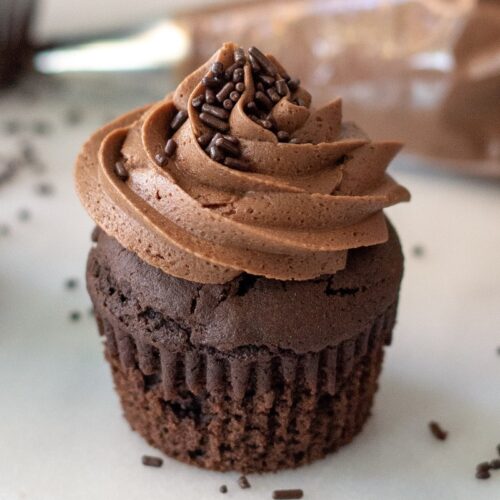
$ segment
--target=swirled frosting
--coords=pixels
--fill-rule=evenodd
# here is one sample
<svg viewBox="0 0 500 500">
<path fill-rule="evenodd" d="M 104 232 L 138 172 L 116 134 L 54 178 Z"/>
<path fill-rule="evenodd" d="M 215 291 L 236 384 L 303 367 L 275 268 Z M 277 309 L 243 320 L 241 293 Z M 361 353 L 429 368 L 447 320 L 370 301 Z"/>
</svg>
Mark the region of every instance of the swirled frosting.
<svg viewBox="0 0 500 500">
<path fill-rule="evenodd" d="M 191 101 L 205 91 L 202 80 L 215 60 L 227 67 L 233 63 L 235 45 L 227 43 L 204 65 L 186 78 L 174 92 L 161 101 L 125 115 L 97 131 L 84 146 L 76 165 L 76 184 L 81 200 L 96 224 L 145 261 L 169 274 L 200 283 L 225 283 L 243 272 L 281 280 L 305 280 L 333 273 L 345 267 L 349 249 L 383 243 L 389 238 L 383 208 L 409 200 L 409 193 L 384 172 L 401 146 L 395 142 L 371 142 L 361 130 L 352 123 L 342 122 L 341 100 L 337 99 L 318 110 L 311 107 L 311 96 L 302 87 L 280 98 L 271 111 L 273 121 L 294 140 L 289 143 L 278 142 L 276 135 L 251 119 L 244 108 L 254 97 L 256 89 L 250 64 L 244 66 L 244 91 L 228 117 L 229 133 L 239 139 L 242 157 L 250 166 L 249 172 L 233 169 L 211 159 L 196 139 L 208 130 Z M 160 166 L 155 158 L 164 151 L 166 139 L 171 136 L 178 146 L 166 164 Z M 187 110 L 188 118 L 177 131 L 169 135 L 169 125 L 178 110 Z M 124 181 L 117 176 L 115 165 L 119 160 L 128 173 Z M 278 68 L 278 62 L 268 56 Z"/>
</svg>

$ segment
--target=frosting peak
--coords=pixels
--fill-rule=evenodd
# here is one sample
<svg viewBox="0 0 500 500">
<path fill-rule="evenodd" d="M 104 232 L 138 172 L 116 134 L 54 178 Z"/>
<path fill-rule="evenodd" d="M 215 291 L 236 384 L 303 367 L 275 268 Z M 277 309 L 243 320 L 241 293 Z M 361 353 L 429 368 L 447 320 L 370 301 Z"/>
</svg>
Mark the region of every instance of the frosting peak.
<svg viewBox="0 0 500 500">
<path fill-rule="evenodd" d="M 339 99 L 319 109 L 311 108 L 311 96 L 292 79 L 275 59 L 251 47 L 248 53 L 228 42 L 204 65 L 186 78 L 172 95 L 159 102 L 121 117 L 94 134 L 84 147 L 77 162 L 76 175 L 77 188 L 83 203 L 97 224 L 144 260 L 172 275 L 202 283 L 223 283 L 243 272 L 283 280 L 304 280 L 335 272 L 345 267 L 348 249 L 382 243 L 389 237 L 382 209 L 409 198 L 408 191 L 394 182 L 384 171 L 401 146 L 394 142 L 372 142 L 354 124 L 342 122 L 342 107 Z"/>
</svg>

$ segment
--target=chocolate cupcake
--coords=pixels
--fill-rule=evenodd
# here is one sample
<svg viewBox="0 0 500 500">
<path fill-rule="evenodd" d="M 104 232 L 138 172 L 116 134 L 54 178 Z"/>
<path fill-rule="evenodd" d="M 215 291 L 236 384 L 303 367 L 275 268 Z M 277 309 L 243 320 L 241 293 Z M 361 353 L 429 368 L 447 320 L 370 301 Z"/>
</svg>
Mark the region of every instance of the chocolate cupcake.
<svg viewBox="0 0 500 500">
<path fill-rule="evenodd" d="M 308 463 L 349 442 L 361 429 L 370 412 L 381 366 L 384 346 L 389 343 L 395 319 L 403 262 L 398 237 L 381 210 L 410 196 L 384 172 L 401 145 L 393 142 L 371 142 L 355 124 L 342 122 L 340 99 L 318 109 L 311 108 L 311 96 L 271 57 L 252 47 L 247 53 L 229 42 L 161 102 L 129 113 L 97 131 L 85 145 L 77 161 L 76 184 L 82 202 L 98 226 L 88 261 L 87 280 L 106 354 L 127 420 L 149 443 L 179 460 L 216 470 L 271 471 Z"/>
</svg>

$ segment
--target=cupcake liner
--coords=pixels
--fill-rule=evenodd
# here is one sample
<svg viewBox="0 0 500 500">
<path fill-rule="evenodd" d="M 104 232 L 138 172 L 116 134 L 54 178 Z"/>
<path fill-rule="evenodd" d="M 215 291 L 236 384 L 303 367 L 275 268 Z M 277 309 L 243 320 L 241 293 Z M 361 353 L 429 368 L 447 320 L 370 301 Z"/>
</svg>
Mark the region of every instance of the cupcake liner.
<svg viewBox="0 0 500 500">
<path fill-rule="evenodd" d="M 259 472 L 297 466 L 321 457 L 347 443 L 358 433 L 369 414 L 382 362 L 383 346 L 389 342 L 397 305 L 393 305 L 373 322 L 370 328 L 358 333 L 354 338 L 316 353 L 299 354 L 283 350 L 271 351 L 267 348 L 243 347 L 230 352 L 221 352 L 209 347 L 191 347 L 176 351 L 167 346 L 155 346 L 121 325 L 118 319 L 96 301 L 96 314 L 100 332 L 106 339 L 106 356 L 111 365 L 115 384 L 121 399 L 125 415 L 131 426 L 152 444 L 167 454 L 185 462 L 217 470 L 236 470 L 244 472 Z"/>
</svg>

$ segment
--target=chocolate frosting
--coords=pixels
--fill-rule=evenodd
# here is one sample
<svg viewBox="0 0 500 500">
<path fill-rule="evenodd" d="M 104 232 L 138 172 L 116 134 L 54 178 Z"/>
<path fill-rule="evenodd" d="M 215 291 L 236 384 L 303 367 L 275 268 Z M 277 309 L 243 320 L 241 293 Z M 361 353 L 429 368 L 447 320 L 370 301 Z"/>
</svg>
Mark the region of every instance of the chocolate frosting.
<svg viewBox="0 0 500 500">
<path fill-rule="evenodd" d="M 243 272 L 281 280 L 307 280 L 344 269 L 349 249 L 385 243 L 389 236 L 382 209 L 409 198 L 409 193 L 384 172 L 401 146 L 395 142 L 371 142 L 355 124 L 342 122 L 342 107 L 339 99 L 319 109 L 311 108 L 311 96 L 302 88 L 281 98 L 271 111 L 274 121 L 300 143 L 279 143 L 275 134 L 251 120 L 245 112 L 245 105 L 254 98 L 255 89 L 250 66 L 245 64 L 245 90 L 229 116 L 230 134 L 239 139 L 243 158 L 251 165 L 250 173 L 234 170 L 212 160 L 196 141 L 207 130 L 190 101 L 205 91 L 201 80 L 215 60 L 227 67 L 233 63 L 234 45 L 228 42 L 205 64 L 181 82 L 176 91 L 153 105 L 128 113 L 96 132 L 84 146 L 76 165 L 76 186 L 83 204 L 98 225 L 146 262 L 174 276 L 201 283 L 226 283 Z M 186 110 L 189 118 L 172 136 L 179 147 L 163 168 L 156 163 L 155 156 L 163 152 L 171 120 L 179 110 Z M 114 166 L 119 159 L 130 174 L 125 182 L 116 177 Z M 292 102 L 299 97 L 303 106 Z"/>
</svg>

